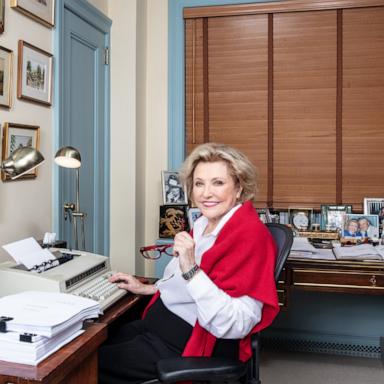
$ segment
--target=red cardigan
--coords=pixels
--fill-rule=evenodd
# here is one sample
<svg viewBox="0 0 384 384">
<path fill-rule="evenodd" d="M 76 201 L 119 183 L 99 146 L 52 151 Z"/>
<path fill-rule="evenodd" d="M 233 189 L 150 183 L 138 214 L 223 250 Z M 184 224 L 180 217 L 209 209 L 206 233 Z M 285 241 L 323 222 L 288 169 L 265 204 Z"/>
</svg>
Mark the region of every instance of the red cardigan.
<svg viewBox="0 0 384 384">
<path fill-rule="evenodd" d="M 246 295 L 264 303 L 261 320 L 244 339 L 240 341 L 239 359 L 246 362 L 251 356 L 250 337 L 252 333 L 257 332 L 270 325 L 279 310 L 274 273 L 276 253 L 276 246 L 270 233 L 260 220 L 250 201 L 239 208 L 221 230 L 213 246 L 203 254 L 200 267 L 218 287 L 234 298 Z M 217 338 L 200 326 L 197 321 L 183 352 L 183 356 L 211 356 Z M 150 301 L 143 314 L 144 318 L 147 310 L 160 295 L 158 291 Z"/>
</svg>

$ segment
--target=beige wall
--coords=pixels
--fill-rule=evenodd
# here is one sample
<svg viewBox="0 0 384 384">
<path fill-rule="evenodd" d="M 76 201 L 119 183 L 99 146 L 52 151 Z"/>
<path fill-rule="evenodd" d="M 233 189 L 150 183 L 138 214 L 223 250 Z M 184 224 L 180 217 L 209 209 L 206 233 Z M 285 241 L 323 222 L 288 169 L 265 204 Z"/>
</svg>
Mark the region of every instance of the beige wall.
<svg viewBox="0 0 384 384">
<path fill-rule="evenodd" d="M 153 264 L 145 264 L 137 251 L 139 246 L 152 243 L 158 238 L 158 213 L 161 202 L 161 171 L 167 167 L 167 0 L 88 0 L 112 20 L 111 41 L 111 243 L 110 252 L 113 268 L 143 275 L 152 275 Z M 53 109 L 15 100 L 15 106 L 9 111 L 0 109 L 0 122 L 9 121 L 41 125 L 41 150 L 47 160 L 40 170 L 39 177 L 35 180 L 2 184 L 0 190 L 0 245 L 15 240 L 31 235 L 41 239 L 44 231 L 51 230 L 51 194 Z M 0 44 L 16 51 L 17 40 L 21 38 L 52 53 L 52 31 L 6 7 L 6 31 L 0 38 Z M 32 193 L 34 204 L 30 204 Z"/>
<path fill-rule="evenodd" d="M 0 107 L 0 123 L 3 129 L 4 122 L 20 123 L 40 126 L 40 149 L 46 160 L 38 170 L 38 177 L 33 180 L 23 180 L 5 183 L 0 180 L 0 245 L 27 237 L 32 236 L 38 239 L 42 238 L 45 231 L 51 231 L 52 217 L 52 208 L 51 204 L 52 194 L 52 153 L 53 107 L 47 107 L 16 99 L 17 75 L 17 48 L 18 40 L 21 39 L 46 51 L 53 52 L 52 44 L 53 36 L 52 29 L 47 28 L 14 10 L 9 8 L 9 2 L 5 1 L 5 31 L 0 37 L 0 45 L 12 50 L 14 54 L 13 61 L 12 106 L 9 110 Z M 0 262 L 9 257 L 0 247 Z"/>
<path fill-rule="evenodd" d="M 141 245 L 154 243 L 158 236 L 158 213 L 161 202 L 161 170 L 167 168 L 167 14 L 167 0 L 113 0 L 108 3 L 108 17 L 112 18 L 111 43 L 111 254 L 112 266 L 116 269 L 149 276 L 153 273 L 153 264 L 145 264 L 139 254 L 138 249 Z"/>
</svg>

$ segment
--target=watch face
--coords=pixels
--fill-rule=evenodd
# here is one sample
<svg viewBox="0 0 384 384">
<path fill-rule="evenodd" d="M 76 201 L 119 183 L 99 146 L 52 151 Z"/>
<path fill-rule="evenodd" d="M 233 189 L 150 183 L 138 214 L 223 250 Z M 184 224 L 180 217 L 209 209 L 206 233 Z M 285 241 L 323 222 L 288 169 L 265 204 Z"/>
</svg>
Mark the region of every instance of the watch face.
<svg viewBox="0 0 384 384">
<path fill-rule="evenodd" d="M 309 221 L 309 219 L 307 215 L 303 212 L 299 212 L 293 215 L 292 221 L 293 225 L 298 229 L 308 229 Z"/>
</svg>

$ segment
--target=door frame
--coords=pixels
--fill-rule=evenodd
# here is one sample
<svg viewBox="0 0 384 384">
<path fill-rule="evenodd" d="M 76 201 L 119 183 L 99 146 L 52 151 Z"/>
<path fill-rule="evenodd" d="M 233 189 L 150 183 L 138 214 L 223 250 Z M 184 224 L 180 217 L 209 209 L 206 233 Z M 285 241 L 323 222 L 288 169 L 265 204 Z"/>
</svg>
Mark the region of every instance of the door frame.
<svg viewBox="0 0 384 384">
<path fill-rule="evenodd" d="M 56 25 L 54 35 L 54 50 L 55 60 L 54 69 L 55 75 L 54 90 L 54 116 L 53 129 L 52 156 L 56 152 L 60 144 L 60 137 L 63 127 L 64 99 L 62 91 L 64 87 L 63 80 L 64 56 L 63 58 L 64 42 L 64 14 L 66 9 L 69 10 L 103 33 L 105 37 L 105 46 L 110 49 L 110 29 L 112 21 L 95 7 L 84 0 L 56 0 Z M 99 139 L 104 141 L 104 151 L 105 163 L 104 176 L 103 197 L 102 201 L 96 201 L 93 203 L 104 207 L 105 216 L 103 225 L 101 226 L 104 246 L 103 255 L 109 255 L 110 245 L 110 63 L 104 66 L 105 93 L 104 114 L 104 134 Z M 63 213 L 60 203 L 59 174 L 58 167 L 53 166 L 52 175 L 53 184 L 52 187 L 52 221 L 54 230 L 60 238 L 63 232 L 61 221 Z"/>
</svg>

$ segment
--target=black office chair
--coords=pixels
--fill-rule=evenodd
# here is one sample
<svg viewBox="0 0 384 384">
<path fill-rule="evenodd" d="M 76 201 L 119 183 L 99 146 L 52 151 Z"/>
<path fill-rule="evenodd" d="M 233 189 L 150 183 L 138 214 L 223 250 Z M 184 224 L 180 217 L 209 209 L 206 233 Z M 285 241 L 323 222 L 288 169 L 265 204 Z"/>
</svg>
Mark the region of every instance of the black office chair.
<svg viewBox="0 0 384 384">
<path fill-rule="evenodd" d="M 260 333 L 252 335 L 251 343 L 252 351 L 252 357 L 248 362 L 244 363 L 238 360 L 225 358 L 197 357 L 182 357 L 165 359 L 161 360 L 157 363 L 158 379 L 145 382 L 145 384 L 166 383 L 173 383 L 181 381 L 206 382 L 218 382 L 222 383 L 237 382 L 245 384 L 260 384 L 259 374 L 260 354 Z M 278 248 L 278 253 L 275 270 L 275 280 L 277 282 L 290 251 L 293 240 L 293 234 L 291 229 L 281 224 L 273 223 L 266 224 L 275 241 Z"/>
</svg>

